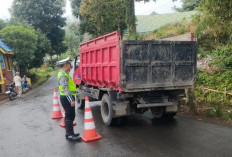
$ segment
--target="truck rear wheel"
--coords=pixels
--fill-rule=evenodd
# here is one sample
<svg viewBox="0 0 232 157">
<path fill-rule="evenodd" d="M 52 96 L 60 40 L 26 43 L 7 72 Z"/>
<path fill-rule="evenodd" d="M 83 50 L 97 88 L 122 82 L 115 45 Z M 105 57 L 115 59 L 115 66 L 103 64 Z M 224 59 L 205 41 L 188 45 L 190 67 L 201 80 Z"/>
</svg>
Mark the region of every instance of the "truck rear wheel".
<svg viewBox="0 0 232 157">
<path fill-rule="evenodd" d="M 101 115 L 104 123 L 109 126 L 112 125 L 113 113 L 112 105 L 110 99 L 109 95 L 108 94 L 104 94 L 102 98 L 101 105 Z"/>
<path fill-rule="evenodd" d="M 116 125 L 117 126 L 124 124 L 127 122 L 127 117 L 125 116 L 112 118 L 114 117 L 113 109 L 113 105 L 110 98 L 108 94 L 104 94 L 102 98 L 101 105 L 101 115 L 104 123 L 108 126 Z"/>
<path fill-rule="evenodd" d="M 151 111 L 153 118 L 158 119 L 163 117 L 165 111 L 165 107 L 161 106 L 162 107 L 155 107 L 151 108 Z"/>
<path fill-rule="evenodd" d="M 177 112 L 166 112 L 166 107 L 162 106 L 163 107 L 155 107 L 151 108 L 151 112 L 153 116 L 153 119 L 173 119 Z"/>
<path fill-rule="evenodd" d="M 165 119 L 173 119 L 177 113 L 178 112 L 171 112 L 169 113 L 165 113 L 163 117 Z"/>
<path fill-rule="evenodd" d="M 85 100 L 80 98 L 80 97 L 77 93 L 76 100 L 77 108 L 81 110 L 83 110 L 85 106 Z"/>
</svg>

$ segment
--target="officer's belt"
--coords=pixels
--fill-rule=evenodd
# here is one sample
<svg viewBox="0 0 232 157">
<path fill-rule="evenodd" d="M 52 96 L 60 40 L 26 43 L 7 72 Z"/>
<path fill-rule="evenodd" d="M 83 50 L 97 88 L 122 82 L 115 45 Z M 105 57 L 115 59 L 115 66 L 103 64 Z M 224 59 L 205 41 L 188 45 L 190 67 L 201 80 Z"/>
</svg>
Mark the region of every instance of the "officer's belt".
<svg viewBox="0 0 232 157">
<path fill-rule="evenodd" d="M 76 91 L 68 91 L 72 94 L 76 94 Z M 60 91 L 60 93 L 65 94 L 64 91 Z"/>
</svg>

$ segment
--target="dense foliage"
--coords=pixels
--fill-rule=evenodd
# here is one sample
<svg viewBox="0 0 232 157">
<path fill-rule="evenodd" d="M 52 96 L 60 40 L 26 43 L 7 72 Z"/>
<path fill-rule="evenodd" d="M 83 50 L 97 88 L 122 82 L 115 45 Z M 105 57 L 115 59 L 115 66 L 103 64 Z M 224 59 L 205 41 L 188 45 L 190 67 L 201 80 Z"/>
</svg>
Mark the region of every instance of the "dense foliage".
<svg viewBox="0 0 232 157">
<path fill-rule="evenodd" d="M 129 0 L 127 1 L 126 2 L 126 7 L 127 5 L 126 10 L 126 16 L 127 28 L 130 35 L 136 34 L 136 23 L 135 8 L 135 1 L 133 0 Z"/>
<path fill-rule="evenodd" d="M 126 11 L 125 4 L 124 0 L 100 0 L 102 1 L 96 0 L 83 0 L 80 8 L 80 12 L 82 17 L 87 23 L 86 27 L 85 28 L 85 32 L 88 32 L 96 36 L 102 35 L 116 30 L 123 31 L 126 27 L 125 17 Z M 83 25 L 80 26 L 83 27 Z"/>
<path fill-rule="evenodd" d="M 65 39 L 67 43 L 68 48 L 71 53 L 71 57 L 72 56 L 74 57 L 77 53 L 79 49 L 79 45 L 83 39 L 83 35 L 80 34 L 79 30 L 79 26 L 78 22 L 75 22 L 68 24 L 66 30 L 66 35 Z"/>
<path fill-rule="evenodd" d="M 72 13 L 76 18 L 79 18 L 80 16 L 80 11 L 79 11 L 81 4 L 82 0 L 69 0 L 71 1 Z"/>
<path fill-rule="evenodd" d="M 209 68 L 213 70 L 208 71 L 207 69 L 198 71 L 198 77 L 196 87 L 197 85 L 196 93 L 198 105 L 203 106 L 209 106 L 214 108 L 214 110 L 209 110 L 205 111 L 207 116 L 214 116 L 221 117 L 227 119 L 232 118 L 231 112 L 227 112 L 232 104 L 230 100 L 231 100 L 231 95 L 224 94 L 226 93 L 224 92 L 231 93 L 232 89 L 232 81 L 231 77 L 232 73 L 231 71 L 232 67 L 232 46 L 231 42 L 232 40 L 231 36 L 232 32 L 232 0 L 226 0 L 222 1 L 218 0 L 202 0 L 199 7 L 201 12 L 200 16 L 195 20 L 198 20 L 198 25 L 195 33 L 198 38 L 199 48 L 201 54 L 207 56 L 210 60 Z M 209 88 L 215 90 L 214 92 L 210 91 L 204 90 L 200 87 Z"/>
<path fill-rule="evenodd" d="M 36 67 L 40 67 L 44 62 L 44 58 L 47 53 L 51 51 L 51 46 L 50 42 L 42 31 L 38 29 L 39 30 L 32 29 L 34 28 L 29 25 L 24 25 L 26 26 L 18 25 L 9 25 L 4 28 L 0 31 L 0 35 L 3 41 L 5 42 L 13 48 L 15 54 L 14 57 L 14 62 L 17 68 L 17 70 L 25 71 L 28 69 Z"/>
<path fill-rule="evenodd" d="M 52 50 L 51 46 L 51 42 L 47 39 L 46 35 L 42 33 L 42 31 L 38 29 L 36 32 L 37 38 L 36 45 L 36 49 L 34 53 L 34 57 L 35 56 L 33 60 L 31 61 L 30 68 L 37 68 L 41 67 L 41 66 L 44 62 L 44 58 L 46 54 L 52 51 L 51 48 Z"/>
<path fill-rule="evenodd" d="M 117 30 L 121 30 L 121 31 L 127 27 L 129 33 L 132 34 L 136 34 L 136 26 L 135 5 L 135 1 L 138 2 L 142 1 L 144 2 L 148 2 L 151 0 L 111 0 L 107 1 L 101 0 L 102 1 L 92 0 L 71 0 L 72 8 L 73 15 L 81 20 L 80 29 L 81 33 L 89 32 L 90 33 L 94 35 L 102 34 L 102 33 L 98 31 L 102 29 L 105 30 L 105 27 L 101 28 L 102 25 L 104 24 L 105 20 L 109 20 L 106 26 L 110 26 L 106 32 Z M 98 9 L 96 10 L 90 10 L 89 8 L 94 9 Z M 116 26 L 116 22 L 118 22 L 118 26 Z M 112 19 L 116 19 L 115 21 Z M 109 17 L 112 16 L 111 18 Z"/>
<path fill-rule="evenodd" d="M 34 88 L 42 84 L 43 83 L 50 77 L 56 73 L 57 69 L 54 69 L 50 67 L 45 68 L 47 69 L 39 68 L 34 68 L 29 70 L 28 73 L 28 78 L 29 76 L 32 80 L 32 82 L 33 88 Z"/>
<path fill-rule="evenodd" d="M 6 26 L 6 22 L 4 20 L 0 19 L 0 31 L 2 29 Z"/>
<path fill-rule="evenodd" d="M 51 51 L 51 55 L 55 54 L 59 54 L 65 52 L 66 48 L 66 46 L 64 42 L 63 42 L 65 34 L 64 30 L 61 28 L 65 26 L 65 18 L 62 16 L 64 12 L 65 0 L 14 0 L 12 5 L 11 12 L 13 18 L 23 19 L 33 26 L 36 29 L 40 29 L 47 37 L 51 42 L 52 50 L 54 51 Z"/>
<path fill-rule="evenodd" d="M 199 18 L 199 23 L 198 27 L 196 31 L 196 34 L 199 40 L 199 43 L 204 47 L 208 49 L 214 49 L 218 47 L 216 46 L 221 46 L 227 44 L 231 44 L 232 38 L 231 39 L 232 29 L 232 1 L 230 0 L 226 0 L 222 1 L 218 0 L 202 0 L 200 6 L 202 14 Z"/>
<path fill-rule="evenodd" d="M 36 50 L 36 43 L 37 37 L 36 33 L 34 29 L 26 28 L 25 28 L 22 26 L 17 26 L 11 25 L 13 26 L 8 26 L 4 28 L 0 31 L 0 35 L 2 38 L 2 40 L 12 47 L 14 49 L 16 65 L 21 71 L 23 71 L 27 70 L 30 66 L 31 61 L 35 58 L 34 53 Z"/>
<path fill-rule="evenodd" d="M 182 12 L 195 10 L 199 5 L 201 1 L 202 0 L 181 0 L 182 2 L 182 7 L 180 8 L 175 8 L 176 11 Z"/>
</svg>

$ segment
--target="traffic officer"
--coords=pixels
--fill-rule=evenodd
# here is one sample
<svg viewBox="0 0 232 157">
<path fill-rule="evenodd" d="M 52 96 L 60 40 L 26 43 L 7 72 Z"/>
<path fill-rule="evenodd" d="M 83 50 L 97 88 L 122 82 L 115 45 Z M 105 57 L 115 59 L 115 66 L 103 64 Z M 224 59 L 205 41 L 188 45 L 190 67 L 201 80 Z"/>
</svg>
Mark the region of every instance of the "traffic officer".
<svg viewBox="0 0 232 157">
<path fill-rule="evenodd" d="M 67 58 L 63 60 L 57 62 L 57 64 L 60 68 L 60 71 L 58 72 L 57 79 L 59 87 L 60 95 L 60 101 L 65 111 L 65 117 L 66 139 L 70 140 L 71 141 L 80 141 L 81 139 L 79 136 L 79 132 L 78 134 L 74 134 L 73 126 L 73 122 L 75 118 L 75 104 L 76 86 L 72 79 L 68 74 L 72 68 L 71 62 L 70 62 L 69 58 Z"/>
</svg>

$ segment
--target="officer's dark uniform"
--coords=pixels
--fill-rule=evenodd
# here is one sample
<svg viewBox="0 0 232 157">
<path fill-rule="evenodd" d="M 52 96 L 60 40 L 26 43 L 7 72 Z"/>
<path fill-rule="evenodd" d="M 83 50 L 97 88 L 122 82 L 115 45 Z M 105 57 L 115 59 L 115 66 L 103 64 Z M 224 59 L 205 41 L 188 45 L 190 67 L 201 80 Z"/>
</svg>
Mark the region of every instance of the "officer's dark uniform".
<svg viewBox="0 0 232 157">
<path fill-rule="evenodd" d="M 69 74 L 61 69 L 58 73 L 57 77 L 58 85 L 59 83 L 60 99 L 61 103 L 65 111 L 65 119 L 66 137 L 67 139 L 76 141 L 79 140 L 80 140 L 79 134 L 74 134 L 73 127 L 73 122 L 75 118 L 75 106 L 71 106 L 71 104 L 74 100 L 75 101 L 76 90 L 76 86 L 73 81 Z M 57 62 L 57 66 L 58 64 L 62 69 L 63 65 L 67 63 L 71 65 L 69 58 L 68 58 L 61 61 Z"/>
</svg>

